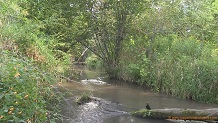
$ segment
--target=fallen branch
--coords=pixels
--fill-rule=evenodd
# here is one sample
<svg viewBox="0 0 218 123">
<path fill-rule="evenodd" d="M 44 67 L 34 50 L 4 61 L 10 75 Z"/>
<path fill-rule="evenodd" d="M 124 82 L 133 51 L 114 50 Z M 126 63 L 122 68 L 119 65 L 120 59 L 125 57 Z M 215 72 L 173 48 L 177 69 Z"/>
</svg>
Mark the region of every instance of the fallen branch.
<svg viewBox="0 0 218 123">
<path fill-rule="evenodd" d="M 218 121 L 218 108 L 206 109 L 199 110 L 197 109 L 186 109 L 175 108 L 171 109 L 156 109 L 150 110 L 144 109 L 134 112 L 131 113 L 131 115 L 138 117 L 146 118 L 157 119 L 164 119 L 181 120 L 187 120 L 204 121 Z"/>
<path fill-rule="evenodd" d="M 80 60 L 84 55 L 86 51 L 87 51 L 89 47 L 85 49 L 79 58 L 78 58 L 77 62 L 78 64 Z"/>
</svg>

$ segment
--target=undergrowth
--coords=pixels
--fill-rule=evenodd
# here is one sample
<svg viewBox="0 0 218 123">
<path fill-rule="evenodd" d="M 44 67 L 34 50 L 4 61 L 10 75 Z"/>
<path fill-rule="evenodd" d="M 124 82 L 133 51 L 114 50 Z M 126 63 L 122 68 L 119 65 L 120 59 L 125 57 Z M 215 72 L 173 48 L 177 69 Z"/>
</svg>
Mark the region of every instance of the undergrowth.
<svg viewBox="0 0 218 123">
<path fill-rule="evenodd" d="M 102 61 L 100 60 L 99 59 L 96 55 L 93 54 L 91 55 L 87 58 L 86 58 L 85 62 L 88 68 L 91 69 L 98 69 L 102 68 Z"/>
<path fill-rule="evenodd" d="M 153 53 L 145 53 L 150 49 L 145 47 L 149 44 L 144 43 L 144 49 L 139 47 L 142 42 L 138 41 L 133 45 L 132 44 L 132 49 L 128 49 L 132 52 L 127 51 L 128 54 L 123 55 L 124 62 L 120 65 L 122 65 L 120 72 L 122 79 L 126 79 L 137 83 L 141 85 L 145 85 L 151 87 L 154 91 L 158 92 L 162 92 L 173 95 L 177 97 L 195 100 L 200 102 L 211 103 L 218 103 L 218 88 L 218 77 L 217 79 L 218 71 L 218 46 L 217 42 L 209 41 L 198 40 L 194 37 L 181 38 L 175 35 L 170 35 L 167 37 L 161 37 L 156 39 L 153 45 Z M 134 40 L 140 40 L 139 38 Z"/>
<path fill-rule="evenodd" d="M 25 17 L 28 13 L 24 10 L 18 6 L 19 0 L 9 0 L 4 2 L 0 1 L 0 61 L 0 122 L 3 123 L 9 122 L 14 123 L 43 123 L 48 122 L 52 123 L 56 121 L 59 116 L 54 114 L 59 113 L 59 105 L 61 96 L 54 92 L 53 87 L 58 81 L 58 76 L 63 73 L 68 66 L 70 62 L 70 56 L 66 54 L 62 54 L 62 59 L 56 58 L 57 52 L 53 47 L 54 43 L 56 43 L 56 40 L 40 32 L 40 28 L 43 26 L 39 21 L 35 20 L 30 20 Z"/>
<path fill-rule="evenodd" d="M 50 111 L 47 108 L 49 100 L 53 100 L 55 98 L 54 93 L 51 89 L 52 89 L 52 84 L 56 82 L 56 78 L 53 74 L 49 73 L 45 70 L 38 67 L 34 62 L 30 60 L 26 57 L 22 57 L 8 50 L 1 50 L 0 53 L 1 59 L 0 64 L 0 96 L 0 122 L 36 122 L 38 123 L 46 121 Z"/>
</svg>

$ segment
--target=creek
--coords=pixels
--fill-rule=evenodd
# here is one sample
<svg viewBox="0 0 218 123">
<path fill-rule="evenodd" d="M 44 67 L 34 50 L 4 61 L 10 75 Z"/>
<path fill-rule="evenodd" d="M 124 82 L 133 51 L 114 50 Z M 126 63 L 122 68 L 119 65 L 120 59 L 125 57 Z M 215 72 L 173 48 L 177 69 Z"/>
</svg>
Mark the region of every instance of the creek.
<svg viewBox="0 0 218 123">
<path fill-rule="evenodd" d="M 61 122 L 60 120 L 59 123 L 171 123 L 178 122 L 183 123 L 184 121 L 155 120 L 149 119 L 143 119 L 130 116 L 129 112 L 139 110 L 146 107 L 146 102 L 148 102 L 152 109 L 175 108 L 190 108 L 197 109 L 218 108 L 218 105 L 212 104 L 204 104 L 189 100 L 180 99 L 169 95 L 157 93 L 153 92 L 148 88 L 143 87 L 125 82 L 116 80 L 109 80 L 104 72 L 98 71 L 97 70 L 91 71 L 84 67 L 77 66 L 76 70 L 80 72 L 80 78 L 74 82 L 63 83 L 62 87 L 66 88 L 73 93 L 73 96 L 65 99 L 62 104 L 61 107 L 64 118 Z M 76 105 L 75 98 L 85 92 L 90 93 L 96 100 L 91 102 L 80 105 Z"/>
</svg>

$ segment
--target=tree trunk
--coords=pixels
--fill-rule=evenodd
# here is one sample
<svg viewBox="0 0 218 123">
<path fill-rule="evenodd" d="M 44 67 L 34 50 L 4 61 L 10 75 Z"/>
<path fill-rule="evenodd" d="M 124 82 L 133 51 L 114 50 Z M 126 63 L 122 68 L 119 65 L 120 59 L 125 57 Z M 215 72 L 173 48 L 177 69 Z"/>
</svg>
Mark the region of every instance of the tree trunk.
<svg viewBox="0 0 218 123">
<path fill-rule="evenodd" d="M 145 118 L 158 119 L 163 119 L 180 120 L 189 120 L 202 121 L 213 122 L 217 122 L 218 120 L 218 108 L 206 109 L 199 110 L 197 109 L 187 109 L 173 108 L 171 109 L 158 109 L 148 110 L 144 109 L 134 112 L 131 113 L 133 116 Z"/>
<path fill-rule="evenodd" d="M 107 73 L 110 79 L 118 79 L 119 77 L 118 76 L 118 72 L 119 70 L 118 65 L 111 63 L 107 63 L 109 64 L 105 64 L 104 69 L 105 67 L 105 70 Z"/>
</svg>

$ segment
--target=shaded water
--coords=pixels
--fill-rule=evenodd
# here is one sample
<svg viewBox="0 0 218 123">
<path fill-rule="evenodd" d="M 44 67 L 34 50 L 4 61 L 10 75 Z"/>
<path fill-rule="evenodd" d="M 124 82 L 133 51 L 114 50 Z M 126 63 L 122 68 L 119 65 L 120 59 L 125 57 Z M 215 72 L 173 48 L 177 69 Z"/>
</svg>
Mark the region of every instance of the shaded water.
<svg viewBox="0 0 218 123">
<path fill-rule="evenodd" d="M 90 71 L 84 68 L 77 68 L 81 71 L 81 76 L 78 82 L 73 82 L 65 83 L 62 85 L 72 91 L 75 96 L 69 98 L 63 102 L 62 109 L 63 115 L 65 116 L 64 120 L 59 122 L 66 123 L 170 123 L 174 122 L 166 120 L 164 121 L 157 120 L 145 119 L 137 118 L 130 116 L 128 112 L 135 111 L 140 109 L 145 108 L 146 102 L 149 102 L 150 106 L 155 109 L 166 108 L 188 108 L 201 109 L 214 108 L 218 108 L 218 105 L 206 104 L 198 103 L 193 101 L 180 99 L 168 95 L 151 92 L 148 88 L 144 88 L 124 82 L 120 81 L 108 80 L 104 73 L 96 71 Z M 83 92 L 87 92 L 91 93 L 93 97 L 97 100 L 83 105 L 77 105 L 74 100 L 75 100 L 77 95 L 81 95 Z M 176 122 L 182 122 L 181 120 Z"/>
</svg>

